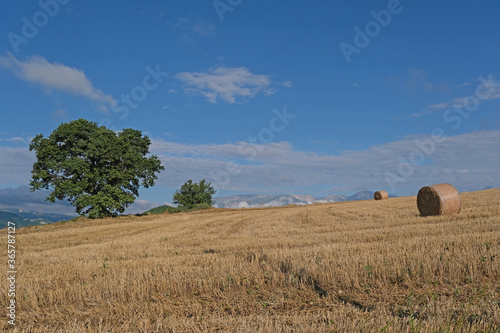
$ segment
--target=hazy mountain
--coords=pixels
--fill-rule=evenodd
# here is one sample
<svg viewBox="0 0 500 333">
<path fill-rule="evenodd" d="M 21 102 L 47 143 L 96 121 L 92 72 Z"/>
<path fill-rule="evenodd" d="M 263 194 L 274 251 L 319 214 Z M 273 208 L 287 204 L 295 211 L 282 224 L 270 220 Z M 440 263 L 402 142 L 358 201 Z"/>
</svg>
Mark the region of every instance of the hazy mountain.
<svg viewBox="0 0 500 333">
<path fill-rule="evenodd" d="M 64 214 L 46 213 L 36 212 L 26 211 L 22 211 L 20 212 L 16 212 L 16 214 L 26 219 L 42 219 L 47 220 L 50 222 L 55 222 L 68 220 L 73 218 L 77 216 L 76 214 L 70 214 L 72 215 Z"/>
<path fill-rule="evenodd" d="M 48 224 L 59 221 L 63 220 L 67 220 L 75 217 L 70 215 L 54 214 L 48 214 L 36 212 L 28 212 L 22 211 L 14 212 L 0 211 L 0 228 L 6 228 L 8 223 L 6 222 L 12 222 L 16 224 L 16 228 L 19 228 L 29 226 Z"/>
<path fill-rule="evenodd" d="M 293 204 L 308 204 L 308 202 L 297 198 L 291 195 L 275 195 L 271 196 L 269 195 L 252 194 L 248 195 L 238 195 L 218 198 L 214 199 L 215 203 L 214 207 L 223 208 L 245 208 L 262 207 L 283 206 Z"/>
<path fill-rule="evenodd" d="M 308 195 L 289 195 L 285 194 L 281 195 L 263 195 L 259 194 L 239 195 L 222 197 L 214 199 L 215 203 L 214 207 L 221 208 L 244 208 L 267 207 L 282 206 L 294 204 L 297 205 L 304 205 L 318 203 L 363 200 L 369 200 L 373 199 L 374 192 L 368 191 L 360 191 L 351 196 L 339 195 L 334 194 L 324 197 L 315 197 Z"/>
<path fill-rule="evenodd" d="M 302 201 L 307 202 L 313 203 L 314 202 L 318 200 L 314 197 L 310 195 L 293 195 L 291 196 L 297 199 Z"/>
<path fill-rule="evenodd" d="M 374 192 L 370 191 L 362 191 L 358 192 L 353 195 L 349 196 L 344 200 L 342 201 L 347 201 L 366 200 L 373 199 L 374 197 Z"/>
<path fill-rule="evenodd" d="M 349 197 L 344 195 L 343 195 L 332 194 L 325 197 L 321 199 L 324 200 L 327 202 L 334 202 L 347 201 L 345 200 Z"/>
</svg>

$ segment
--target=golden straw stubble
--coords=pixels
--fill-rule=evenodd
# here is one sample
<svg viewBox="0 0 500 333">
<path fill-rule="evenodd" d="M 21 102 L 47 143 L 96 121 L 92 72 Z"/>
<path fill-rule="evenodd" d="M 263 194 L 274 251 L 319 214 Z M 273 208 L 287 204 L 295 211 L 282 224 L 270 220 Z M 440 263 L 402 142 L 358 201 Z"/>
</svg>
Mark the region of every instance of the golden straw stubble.
<svg viewBox="0 0 500 333">
<path fill-rule="evenodd" d="M 374 193 L 374 199 L 377 200 L 384 200 L 389 198 L 389 196 L 387 192 L 385 191 L 378 191 Z"/>
<path fill-rule="evenodd" d="M 417 197 L 417 205 L 421 215 L 424 216 L 441 215 L 458 214 L 461 209 L 461 201 L 459 192 L 455 187 L 446 183 L 439 184 L 422 187 L 419 191 Z"/>
</svg>

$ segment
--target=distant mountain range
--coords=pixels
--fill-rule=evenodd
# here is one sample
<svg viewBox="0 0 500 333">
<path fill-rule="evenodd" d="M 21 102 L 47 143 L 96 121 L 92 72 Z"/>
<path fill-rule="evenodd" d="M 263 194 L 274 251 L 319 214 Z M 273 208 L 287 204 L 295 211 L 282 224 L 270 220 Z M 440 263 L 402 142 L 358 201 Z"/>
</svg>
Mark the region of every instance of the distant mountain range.
<svg viewBox="0 0 500 333">
<path fill-rule="evenodd" d="M 222 197 L 213 199 L 215 202 L 214 207 L 219 208 L 246 208 L 269 207 L 292 205 L 306 205 L 310 204 L 362 200 L 369 200 L 373 199 L 374 192 L 370 191 L 361 191 L 349 196 L 333 194 L 323 197 L 314 197 L 310 195 L 287 195 L 289 194 L 276 195 L 248 194 Z M 23 211 L 0 211 L 0 228 L 6 228 L 8 221 L 16 223 L 16 228 L 47 224 L 70 219 L 77 215 L 52 214 Z M 165 211 L 173 207 L 163 206 L 156 208 L 150 211 L 158 210 Z M 395 197 L 393 194 L 389 197 Z"/>
<path fill-rule="evenodd" d="M 50 214 L 34 212 L 17 211 L 17 212 L 0 211 L 0 228 L 6 228 L 9 221 L 16 224 L 16 228 L 26 227 L 27 226 L 42 225 L 60 221 L 64 220 L 68 220 L 74 217 L 74 216 L 59 214 Z"/>
<path fill-rule="evenodd" d="M 214 207 L 219 208 L 246 208 L 267 207 L 271 207 L 291 205 L 305 205 L 317 203 L 323 203 L 349 201 L 362 200 L 372 200 L 375 192 L 369 191 L 361 191 L 349 196 L 333 194 L 325 197 L 315 197 L 308 195 L 263 195 L 259 194 L 239 195 L 222 197 L 213 199 L 215 202 Z M 390 197 L 397 197 L 394 195 L 390 195 Z"/>
</svg>

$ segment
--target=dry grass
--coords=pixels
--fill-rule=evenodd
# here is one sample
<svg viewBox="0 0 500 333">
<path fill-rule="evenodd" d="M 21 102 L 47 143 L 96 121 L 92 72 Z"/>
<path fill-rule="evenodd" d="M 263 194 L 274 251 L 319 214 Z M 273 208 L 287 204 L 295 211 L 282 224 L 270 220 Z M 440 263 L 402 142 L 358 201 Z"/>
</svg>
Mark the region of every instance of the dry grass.
<svg viewBox="0 0 500 333">
<path fill-rule="evenodd" d="M 97 221 L 83 220 L 18 230 L 17 332 L 380 332 L 500 332 L 500 189 L 462 194 L 463 210 L 456 216 L 419 217 L 415 196 L 382 201 L 363 201 L 304 206 L 239 210 L 215 210 L 182 214 L 138 217 L 126 217 Z M 1 283 L 1 305 L 4 310 L 7 303 L 5 283 Z M 0 329 L 9 329 L 6 318 L 2 315 Z M 6 277 L 6 264 L 1 264 L 0 275 Z M 6 237 L 1 237 L 1 248 L 6 249 Z"/>
</svg>

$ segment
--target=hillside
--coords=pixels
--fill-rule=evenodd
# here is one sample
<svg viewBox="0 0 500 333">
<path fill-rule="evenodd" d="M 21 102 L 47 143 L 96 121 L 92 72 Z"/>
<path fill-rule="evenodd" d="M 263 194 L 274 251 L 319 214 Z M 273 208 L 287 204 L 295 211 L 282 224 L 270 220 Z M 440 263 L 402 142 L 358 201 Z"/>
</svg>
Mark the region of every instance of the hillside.
<svg viewBox="0 0 500 333">
<path fill-rule="evenodd" d="M 20 332 L 272 332 L 461 332 L 497 332 L 500 322 L 500 189 L 462 194 L 462 211 L 459 215 L 423 218 L 418 215 L 415 196 L 379 201 L 370 200 L 272 208 L 240 209 L 214 209 L 189 213 L 124 217 L 102 220 L 81 220 L 20 229 L 17 233 L 17 326 Z M 7 307 L 6 289 L 2 283 L 1 307 Z M 0 322 L 0 329 L 8 329 L 4 315 Z M 7 276 L 5 264 L 0 266 L 0 276 Z M 0 247 L 7 248 L 6 237 L 1 237 Z"/>
</svg>

